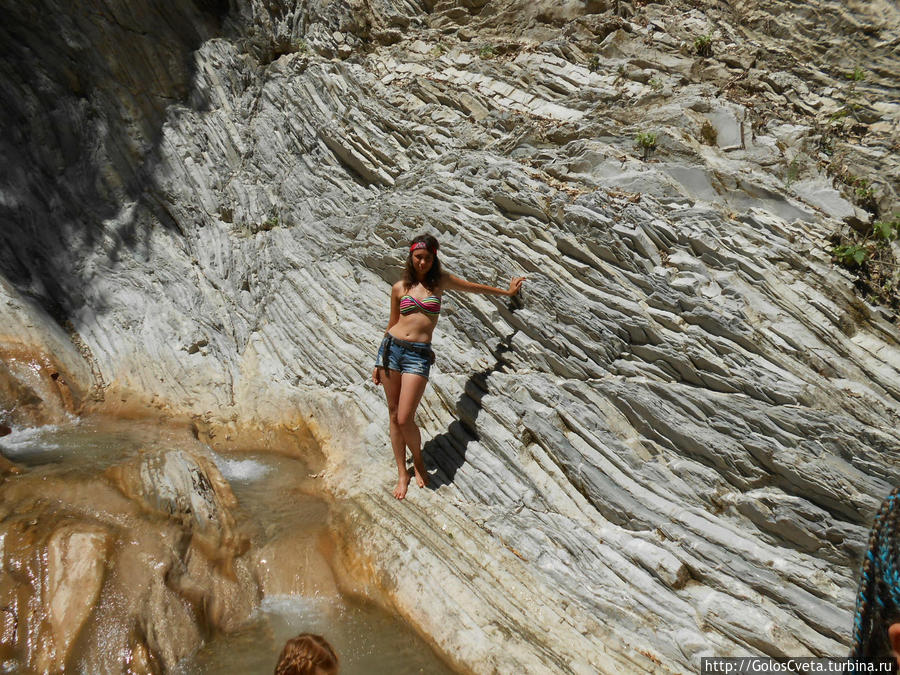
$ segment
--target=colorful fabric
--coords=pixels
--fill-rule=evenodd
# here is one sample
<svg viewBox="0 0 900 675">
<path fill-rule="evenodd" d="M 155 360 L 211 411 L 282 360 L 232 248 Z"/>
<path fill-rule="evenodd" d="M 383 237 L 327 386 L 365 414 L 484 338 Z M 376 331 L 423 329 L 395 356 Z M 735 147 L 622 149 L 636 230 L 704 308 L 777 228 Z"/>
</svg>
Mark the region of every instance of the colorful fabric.
<svg viewBox="0 0 900 675">
<path fill-rule="evenodd" d="M 440 313 L 441 307 L 441 299 L 436 296 L 430 296 L 425 298 L 421 301 L 410 295 L 403 295 L 400 300 L 399 310 L 401 314 L 408 314 L 414 311 L 419 310 L 429 315 L 436 316 Z"/>
<path fill-rule="evenodd" d="M 420 249 L 426 249 L 434 254 L 438 253 L 436 247 L 431 247 L 425 242 L 421 241 L 415 243 L 410 246 L 410 252 Z"/>
</svg>

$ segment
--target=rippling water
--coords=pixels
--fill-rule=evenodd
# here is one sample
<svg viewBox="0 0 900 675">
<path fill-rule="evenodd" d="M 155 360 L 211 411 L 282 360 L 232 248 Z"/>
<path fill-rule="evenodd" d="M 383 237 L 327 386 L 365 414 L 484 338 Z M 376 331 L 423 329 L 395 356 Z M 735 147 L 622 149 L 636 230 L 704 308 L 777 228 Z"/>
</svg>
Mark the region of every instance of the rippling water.
<svg viewBox="0 0 900 675">
<path fill-rule="evenodd" d="M 308 467 L 302 460 L 274 453 L 211 454 L 238 499 L 237 520 L 249 534 L 264 577 L 263 590 L 268 592 L 246 626 L 234 633 L 217 635 L 178 666 L 175 672 L 184 675 L 208 674 L 243 675 L 272 672 L 285 641 L 303 631 L 325 635 L 340 657 L 342 675 L 401 675 L 405 673 L 448 674 L 452 672 L 419 636 L 400 619 L 375 606 L 338 592 L 319 546 L 327 534 L 328 503 L 317 495 L 318 489 Z M 15 430 L 0 440 L 0 451 L 10 459 L 33 470 L 67 474 L 96 473 L 142 448 L 184 442 L 185 430 L 168 430 L 152 423 L 91 420 L 62 426 Z M 285 587 L 298 588 L 303 592 L 277 592 Z"/>
</svg>

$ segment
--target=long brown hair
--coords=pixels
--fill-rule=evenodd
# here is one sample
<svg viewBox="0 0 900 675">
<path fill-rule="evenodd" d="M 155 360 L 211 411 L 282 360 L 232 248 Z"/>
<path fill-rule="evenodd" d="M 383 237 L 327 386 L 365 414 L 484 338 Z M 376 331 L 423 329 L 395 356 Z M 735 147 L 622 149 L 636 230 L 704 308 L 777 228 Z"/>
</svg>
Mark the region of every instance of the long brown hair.
<svg viewBox="0 0 900 675">
<path fill-rule="evenodd" d="M 275 675 L 317 675 L 321 672 L 330 675 L 338 675 L 338 658 L 332 647 L 322 636 L 308 633 L 304 633 L 288 640 L 284 647 L 275 670 Z"/>
<path fill-rule="evenodd" d="M 437 239 L 431 235 L 424 234 L 416 237 L 410 243 L 410 247 L 418 243 L 424 243 L 427 250 L 433 253 L 434 259 L 432 265 L 421 282 L 426 289 L 433 292 L 440 283 L 442 272 L 440 263 L 437 253 L 439 245 Z M 411 247 L 406 262 L 403 278 L 404 285 L 407 290 L 418 282 L 413 263 L 413 251 Z"/>
</svg>

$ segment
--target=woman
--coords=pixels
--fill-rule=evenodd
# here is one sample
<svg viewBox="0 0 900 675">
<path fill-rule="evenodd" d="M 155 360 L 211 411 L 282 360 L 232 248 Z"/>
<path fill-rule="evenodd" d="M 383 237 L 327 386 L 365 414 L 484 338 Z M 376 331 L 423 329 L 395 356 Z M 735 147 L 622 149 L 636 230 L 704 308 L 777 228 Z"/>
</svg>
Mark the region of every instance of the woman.
<svg viewBox="0 0 900 675">
<path fill-rule="evenodd" d="M 427 485 L 428 479 L 421 452 L 421 436 L 414 420 L 414 415 L 425 388 L 434 357 L 431 347 L 431 338 L 440 313 L 442 294 L 448 290 L 511 296 L 518 293 L 525 277 L 515 277 L 507 290 L 466 281 L 442 271 L 437 254 L 439 242 L 431 235 L 421 235 L 414 239 L 410 247 L 403 278 L 392 287 L 390 317 L 386 333 L 379 349 L 372 377 L 373 383 L 384 386 L 390 417 L 390 438 L 398 470 L 398 481 L 393 495 L 398 499 L 404 499 L 411 479 L 406 463 L 406 447 L 411 451 L 417 485 L 421 488 Z"/>
<path fill-rule="evenodd" d="M 850 657 L 854 660 L 871 661 L 881 659 L 896 659 L 894 674 L 900 670 L 900 487 L 896 487 L 886 498 L 875 518 L 871 532 L 862 568 L 853 629 L 853 645 Z"/>
</svg>

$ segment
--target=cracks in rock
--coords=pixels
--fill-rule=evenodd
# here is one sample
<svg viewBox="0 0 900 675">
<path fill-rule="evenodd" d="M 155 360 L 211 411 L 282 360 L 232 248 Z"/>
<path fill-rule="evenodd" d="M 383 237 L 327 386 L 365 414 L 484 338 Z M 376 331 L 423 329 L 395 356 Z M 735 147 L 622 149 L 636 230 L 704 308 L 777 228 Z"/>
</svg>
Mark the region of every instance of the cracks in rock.
<svg viewBox="0 0 900 675">
<path fill-rule="evenodd" d="M 512 341 L 519 329 L 517 328 L 501 339 L 492 351 L 495 361 L 494 365 L 471 376 L 463 388 L 463 392 L 455 404 L 457 417 L 463 419 L 452 422 L 447 431 L 428 440 L 423 447 L 423 454 L 432 465 L 440 472 L 429 486 L 433 489 L 453 483 L 456 473 L 465 462 L 467 447 L 470 442 L 480 440 L 476 427 L 477 418 L 482 410 L 482 398 L 488 391 L 488 378 L 509 364 L 503 355 L 512 350 Z M 445 448 L 453 448 L 455 439 L 465 438 L 461 454 L 445 452 Z M 509 302 L 511 312 L 521 307 L 521 297 L 515 296 Z M 470 412 L 465 409 L 474 403 L 474 409 Z"/>
<path fill-rule="evenodd" d="M 90 388 L 89 397 L 92 401 L 101 402 L 105 400 L 105 390 L 107 386 L 104 380 L 102 372 L 89 346 L 86 344 L 77 331 L 71 321 L 66 320 L 63 325 L 72 343 L 85 360 L 90 368 L 93 381 Z"/>
</svg>

